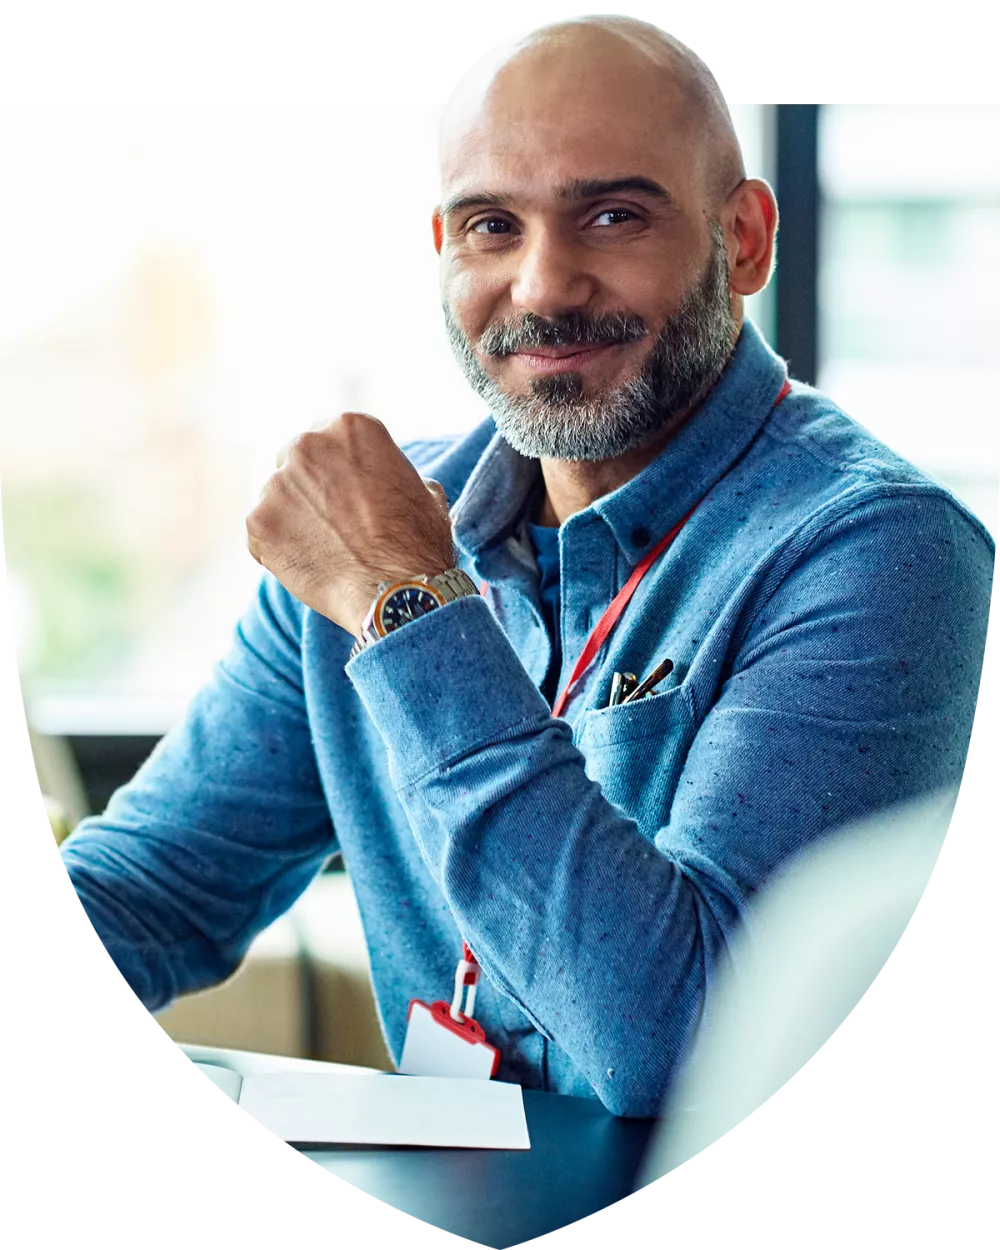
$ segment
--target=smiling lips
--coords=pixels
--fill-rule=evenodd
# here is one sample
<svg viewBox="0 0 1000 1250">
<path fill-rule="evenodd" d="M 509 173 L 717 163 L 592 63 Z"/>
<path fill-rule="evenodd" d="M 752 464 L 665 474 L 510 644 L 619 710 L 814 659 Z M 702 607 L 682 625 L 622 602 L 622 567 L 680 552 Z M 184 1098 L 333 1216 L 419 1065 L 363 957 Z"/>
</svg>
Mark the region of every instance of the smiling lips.
<svg viewBox="0 0 1000 1250">
<path fill-rule="evenodd" d="M 607 342 L 591 345 L 575 345 L 556 347 L 536 347 L 524 349 L 510 354 L 515 358 L 536 372 L 551 373 L 574 370 L 606 351 L 621 344 Z"/>
</svg>

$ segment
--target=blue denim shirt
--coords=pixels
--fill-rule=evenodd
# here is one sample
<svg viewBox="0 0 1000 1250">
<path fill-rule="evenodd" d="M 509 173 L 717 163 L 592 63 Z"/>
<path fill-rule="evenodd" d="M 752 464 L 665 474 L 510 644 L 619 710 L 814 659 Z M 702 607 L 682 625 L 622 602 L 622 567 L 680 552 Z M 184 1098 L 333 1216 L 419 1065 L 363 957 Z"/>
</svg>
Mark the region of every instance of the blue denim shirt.
<svg viewBox="0 0 1000 1250">
<path fill-rule="evenodd" d="M 530 1087 L 597 1096 L 617 1114 L 655 1114 L 686 1051 L 710 985 L 752 896 L 790 855 L 844 822 L 959 781 L 969 741 L 985 638 L 994 548 L 983 526 L 945 491 L 885 448 L 822 395 L 801 383 L 775 408 L 785 367 L 747 323 L 723 375 L 697 414 L 639 476 L 566 521 L 560 532 L 563 682 L 598 617 L 645 552 L 696 504 L 691 520 L 650 572 L 559 720 L 538 692 L 551 656 L 524 517 L 540 468 L 507 447 L 488 420 L 464 439 L 413 447 L 412 459 L 447 489 L 462 566 L 490 588 L 418 619 L 347 662 L 352 639 L 266 578 L 212 681 L 134 779 L 64 845 L 65 861 L 88 913 L 123 975 L 151 1009 L 230 974 L 257 932 L 289 907 L 335 849 L 342 849 L 358 896 L 387 1043 L 398 1060 L 410 998 L 448 998 L 463 935 L 485 969 L 475 1014 L 503 1055 L 499 1076 Z M 626 706 L 606 707 L 613 670 L 644 674 L 666 656 L 675 670 L 658 693 Z"/>
<path fill-rule="evenodd" d="M 527 530 L 534 554 L 538 573 L 538 593 L 546 628 L 549 634 L 551 647 L 549 668 L 541 689 L 550 705 L 554 705 L 557 693 L 555 684 L 558 679 L 562 656 L 559 622 L 560 582 L 560 556 L 558 527 L 546 527 L 529 521 Z"/>
</svg>

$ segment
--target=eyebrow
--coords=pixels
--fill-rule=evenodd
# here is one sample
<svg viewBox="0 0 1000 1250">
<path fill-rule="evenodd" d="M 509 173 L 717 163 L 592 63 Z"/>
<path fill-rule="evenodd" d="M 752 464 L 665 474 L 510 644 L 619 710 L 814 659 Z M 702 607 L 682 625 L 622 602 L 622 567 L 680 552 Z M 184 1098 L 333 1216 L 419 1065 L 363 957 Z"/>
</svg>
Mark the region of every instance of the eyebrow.
<svg viewBox="0 0 1000 1250">
<path fill-rule="evenodd" d="M 667 189 L 652 179 L 639 175 L 632 175 L 624 177 L 611 179 L 575 179 L 556 189 L 556 198 L 566 202 L 577 202 L 624 192 L 638 193 L 655 199 L 668 206 L 675 206 L 675 201 Z M 505 208 L 511 206 L 511 197 L 500 193 L 483 191 L 460 194 L 449 200 L 441 209 L 442 217 L 468 208 L 489 207 Z"/>
</svg>

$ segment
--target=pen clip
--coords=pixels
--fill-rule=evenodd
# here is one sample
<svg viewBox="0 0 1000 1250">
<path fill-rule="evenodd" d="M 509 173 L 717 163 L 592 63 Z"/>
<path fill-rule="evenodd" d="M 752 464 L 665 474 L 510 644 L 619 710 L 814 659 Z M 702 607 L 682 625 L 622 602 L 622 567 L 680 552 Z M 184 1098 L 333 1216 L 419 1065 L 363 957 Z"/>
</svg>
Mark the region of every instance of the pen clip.
<svg viewBox="0 0 1000 1250">
<path fill-rule="evenodd" d="M 610 696 L 608 706 L 613 707 L 623 702 L 636 687 L 638 679 L 634 673 L 622 673 L 616 671 L 613 675 Z"/>
<path fill-rule="evenodd" d="M 673 671 L 673 664 L 670 659 L 666 659 L 656 666 L 648 676 L 621 699 L 621 703 L 626 703 L 641 698 L 653 691 L 660 682 Z"/>
</svg>

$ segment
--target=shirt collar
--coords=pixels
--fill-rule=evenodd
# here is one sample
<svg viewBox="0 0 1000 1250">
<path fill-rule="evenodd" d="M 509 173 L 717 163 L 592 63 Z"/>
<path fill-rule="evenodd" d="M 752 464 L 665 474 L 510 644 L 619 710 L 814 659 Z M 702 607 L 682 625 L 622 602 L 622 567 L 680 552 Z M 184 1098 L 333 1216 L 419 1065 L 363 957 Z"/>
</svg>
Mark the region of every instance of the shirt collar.
<svg viewBox="0 0 1000 1250">
<path fill-rule="evenodd" d="M 494 433 L 451 510 L 453 530 L 457 546 L 473 558 L 485 548 L 506 537 L 518 527 L 541 476 L 539 462 L 515 451 L 499 433 Z"/>
<path fill-rule="evenodd" d="M 746 449 L 769 415 L 786 376 L 786 364 L 771 350 L 753 323 L 746 319 L 725 370 L 705 400 L 658 457 L 624 486 L 600 499 L 577 516 L 585 525 L 587 515 L 603 517 L 626 556 L 634 563 L 705 496 Z M 491 440 L 451 511 L 456 544 L 473 558 L 485 547 L 505 538 L 517 528 L 540 475 L 538 461 L 518 454 L 497 432 Z"/>
<path fill-rule="evenodd" d="M 710 492 L 755 438 L 774 405 L 786 377 L 786 363 L 772 351 L 752 322 L 745 321 L 734 349 L 721 376 L 701 405 L 657 458 L 622 487 L 596 501 L 591 509 L 605 520 L 625 554 L 635 563 Z"/>
</svg>

